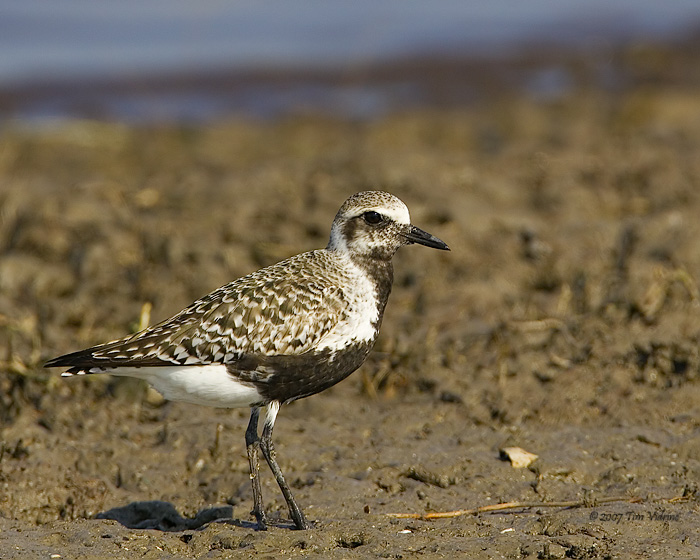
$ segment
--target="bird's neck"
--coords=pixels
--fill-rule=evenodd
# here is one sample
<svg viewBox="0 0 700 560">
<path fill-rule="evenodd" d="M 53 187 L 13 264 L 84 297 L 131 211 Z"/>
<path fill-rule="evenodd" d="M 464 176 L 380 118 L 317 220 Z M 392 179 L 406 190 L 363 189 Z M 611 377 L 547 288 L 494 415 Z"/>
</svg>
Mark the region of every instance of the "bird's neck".
<svg viewBox="0 0 700 560">
<path fill-rule="evenodd" d="M 367 253 L 358 253 L 348 250 L 347 244 L 341 243 L 337 243 L 337 238 L 331 237 L 331 241 L 325 250 L 334 255 L 341 260 L 347 259 L 358 269 L 369 278 L 375 287 L 375 295 L 380 312 L 380 316 L 383 311 L 391 291 L 393 280 L 393 267 L 391 258 L 394 254 L 375 253 L 371 252 Z"/>
<path fill-rule="evenodd" d="M 393 282 L 393 266 L 391 260 L 381 259 L 363 255 L 352 255 L 351 259 L 356 266 L 365 273 L 374 285 L 376 291 L 375 295 L 381 316 L 391 291 Z"/>
</svg>

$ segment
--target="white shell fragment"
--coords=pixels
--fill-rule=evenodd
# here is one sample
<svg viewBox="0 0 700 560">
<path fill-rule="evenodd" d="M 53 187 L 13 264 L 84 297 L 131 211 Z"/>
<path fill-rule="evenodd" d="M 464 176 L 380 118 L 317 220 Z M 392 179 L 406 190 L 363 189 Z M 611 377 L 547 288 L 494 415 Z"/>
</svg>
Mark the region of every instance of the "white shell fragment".
<svg viewBox="0 0 700 560">
<path fill-rule="evenodd" d="M 500 455 L 501 459 L 510 461 L 513 468 L 526 468 L 538 458 L 538 455 L 529 452 L 519 447 L 507 447 L 500 450 Z"/>
</svg>

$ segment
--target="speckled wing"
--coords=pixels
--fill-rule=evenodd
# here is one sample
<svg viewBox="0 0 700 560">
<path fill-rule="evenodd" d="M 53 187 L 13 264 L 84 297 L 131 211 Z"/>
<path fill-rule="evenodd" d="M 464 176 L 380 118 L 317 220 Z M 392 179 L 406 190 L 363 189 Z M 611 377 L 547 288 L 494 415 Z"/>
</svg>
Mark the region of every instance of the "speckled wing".
<svg viewBox="0 0 700 560">
<path fill-rule="evenodd" d="M 342 291 L 342 271 L 329 253 L 321 250 L 301 254 L 243 277 L 212 292 L 169 319 L 129 337 L 63 356 L 49 362 L 47 366 L 72 366 L 72 370 L 95 367 L 194 365 L 217 363 L 235 363 L 245 356 L 286 356 L 299 355 L 309 351 L 340 322 L 346 319 L 349 304 Z"/>
</svg>

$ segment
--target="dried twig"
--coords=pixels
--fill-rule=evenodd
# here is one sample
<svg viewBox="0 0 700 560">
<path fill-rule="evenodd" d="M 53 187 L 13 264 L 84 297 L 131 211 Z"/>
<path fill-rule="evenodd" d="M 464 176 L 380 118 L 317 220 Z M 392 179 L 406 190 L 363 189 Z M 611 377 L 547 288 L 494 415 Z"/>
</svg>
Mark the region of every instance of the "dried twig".
<svg viewBox="0 0 700 560">
<path fill-rule="evenodd" d="M 543 502 L 533 502 L 521 501 L 493 504 L 470 509 L 458 510 L 446 512 L 435 512 L 422 514 L 410 513 L 388 513 L 387 516 L 406 519 L 421 519 L 425 520 L 457 517 L 465 515 L 472 515 L 480 513 L 523 508 L 559 507 L 563 508 L 582 507 L 588 507 L 603 503 L 616 502 L 618 501 L 623 502 L 638 503 L 644 501 L 640 498 L 636 497 L 617 496 L 619 497 L 607 497 L 595 499 L 585 499 L 573 501 Z"/>
</svg>

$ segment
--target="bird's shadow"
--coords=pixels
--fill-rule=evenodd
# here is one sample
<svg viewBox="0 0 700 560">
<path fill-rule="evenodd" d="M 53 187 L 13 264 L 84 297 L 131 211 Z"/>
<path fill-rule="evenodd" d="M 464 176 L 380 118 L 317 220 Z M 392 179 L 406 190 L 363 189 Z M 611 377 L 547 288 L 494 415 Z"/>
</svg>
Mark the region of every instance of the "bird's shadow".
<svg viewBox="0 0 700 560">
<path fill-rule="evenodd" d="M 258 530 L 257 522 L 245 521 L 233 518 L 233 506 L 226 506 L 212 507 L 201 510 L 192 518 L 187 518 L 180 515 L 170 502 L 157 501 L 147 501 L 133 502 L 125 506 L 113 508 L 97 514 L 95 518 L 113 520 L 130 529 L 150 529 L 168 532 L 177 532 L 202 529 L 211 523 L 223 523 L 251 530 Z M 280 521 L 272 525 L 281 528 L 293 529 L 294 525 Z"/>
</svg>

